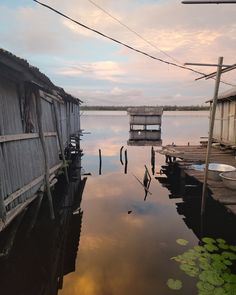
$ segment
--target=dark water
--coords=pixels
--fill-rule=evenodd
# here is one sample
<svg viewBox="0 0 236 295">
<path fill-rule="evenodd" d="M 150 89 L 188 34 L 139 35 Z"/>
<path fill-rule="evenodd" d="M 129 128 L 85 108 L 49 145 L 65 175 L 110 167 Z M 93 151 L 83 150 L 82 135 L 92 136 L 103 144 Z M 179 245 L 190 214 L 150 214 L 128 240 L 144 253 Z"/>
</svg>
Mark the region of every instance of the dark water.
<svg viewBox="0 0 236 295">
<path fill-rule="evenodd" d="M 183 246 L 176 245 L 176 239 L 181 238 L 189 241 L 188 247 L 190 248 L 198 244 L 199 222 L 199 199 L 184 203 L 179 199 L 169 199 L 170 192 L 157 181 L 153 176 L 147 197 L 144 202 L 145 192 L 137 178 L 142 181 L 145 171 L 144 164 L 151 172 L 151 147 L 142 147 L 127 146 L 129 123 L 128 118 L 125 113 L 98 113 L 85 113 L 82 118 L 82 124 L 92 135 L 85 135 L 81 144 L 84 151 L 83 164 L 85 171 L 92 173 L 87 182 L 83 197 L 82 206 L 84 213 L 80 244 L 76 265 L 76 271 L 64 278 L 64 287 L 60 295 L 120 295 L 131 294 L 144 295 L 159 294 L 164 295 L 176 293 L 167 287 L 166 282 L 169 278 L 179 278 L 185 283 L 179 294 L 198 294 L 195 286 L 196 280 L 188 277 L 180 270 L 178 264 L 170 258 L 184 252 Z M 178 144 L 198 144 L 201 136 L 206 136 L 208 127 L 208 112 L 171 112 L 163 115 L 162 137 L 163 145 L 173 143 Z M 124 169 L 119 160 L 119 153 L 121 145 L 127 150 L 128 158 L 128 173 L 124 175 Z M 156 154 L 155 173 L 159 171 L 164 161 L 164 156 Z M 98 155 L 98 149 L 102 150 L 102 175 L 98 175 L 99 166 Z M 223 224 L 219 234 L 224 234 Z"/>
<path fill-rule="evenodd" d="M 163 186 L 156 178 L 166 159 L 156 152 L 154 176 L 152 175 L 148 193 L 142 185 L 146 165 L 151 174 L 151 146 L 126 146 L 129 135 L 129 120 L 125 113 L 114 112 L 96 113 L 88 112 L 81 117 L 82 127 L 92 133 L 82 136 L 81 147 L 83 148 L 82 169 L 84 173 L 91 173 L 86 182 L 83 197 L 81 187 L 73 178 L 69 186 L 61 184 L 54 193 L 56 216 L 56 222 L 50 221 L 47 200 L 43 204 L 33 230 L 31 224 L 36 209 L 32 208 L 25 213 L 22 224 L 20 219 L 13 224 L 5 238 L 1 236 L 0 243 L 1 252 L 5 242 L 11 250 L 8 257 L 0 257 L 0 295 L 54 295 L 58 294 L 63 295 L 120 295 L 133 294 L 137 295 L 206 294 L 198 292 L 196 286 L 197 279 L 189 277 L 179 268 L 179 264 L 171 258 L 199 244 L 201 234 L 200 223 L 200 198 L 190 191 L 187 196 L 182 196 L 178 189 L 180 180 L 174 178 L 175 184 L 171 186 L 163 180 Z M 208 127 L 208 112 L 172 112 L 164 113 L 162 128 L 162 144 L 198 144 L 201 136 L 206 136 Z M 222 207 L 210 200 L 207 207 L 208 218 L 204 226 L 205 236 L 225 238 L 229 244 L 235 244 L 235 218 L 225 212 Z M 180 291 L 169 290 L 166 283 L 169 278 L 179 279 L 184 283 Z M 127 150 L 128 161 L 126 175 L 124 166 L 120 161 L 120 147 L 124 145 L 123 152 Z M 187 246 L 181 246 L 175 242 L 179 237 L 189 242 Z M 99 149 L 101 149 L 102 158 L 101 175 L 99 175 Z M 77 164 L 77 168 L 81 167 L 80 159 Z"/>
</svg>

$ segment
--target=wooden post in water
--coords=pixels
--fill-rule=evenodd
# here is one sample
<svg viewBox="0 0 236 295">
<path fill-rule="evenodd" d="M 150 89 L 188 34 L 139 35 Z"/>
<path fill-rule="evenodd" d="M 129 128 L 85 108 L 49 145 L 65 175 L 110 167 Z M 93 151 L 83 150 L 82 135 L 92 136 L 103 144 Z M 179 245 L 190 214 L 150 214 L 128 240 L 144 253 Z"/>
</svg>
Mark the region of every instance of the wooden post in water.
<svg viewBox="0 0 236 295">
<path fill-rule="evenodd" d="M 122 152 L 124 147 L 123 145 L 120 149 L 120 161 L 123 166 L 124 162 L 123 164 Z"/>
<path fill-rule="evenodd" d="M 34 92 L 36 104 L 36 110 L 38 125 L 39 131 L 39 135 L 43 152 L 44 157 L 45 175 L 45 180 L 47 196 L 48 198 L 50 211 L 51 219 L 55 219 L 54 209 L 53 206 L 52 197 L 50 189 L 49 172 L 49 164 L 47 150 L 44 136 L 42 124 L 42 112 L 41 99 L 38 91 L 36 91 Z"/>
<path fill-rule="evenodd" d="M 99 149 L 99 175 L 101 175 L 102 164 L 102 160 L 101 149 Z"/>
<path fill-rule="evenodd" d="M 151 152 L 151 159 L 152 173 L 154 176 L 155 172 L 155 152 L 153 147 L 152 145 Z"/>
<path fill-rule="evenodd" d="M 127 174 L 128 161 L 127 150 L 127 148 L 124 153 L 125 155 L 125 166 L 124 173 Z"/>
<path fill-rule="evenodd" d="M 216 77 L 215 87 L 213 100 L 211 109 L 210 120 L 209 130 L 208 139 L 207 151 L 206 155 L 205 166 L 204 180 L 202 192 L 201 207 L 201 216 L 203 216 L 205 212 L 206 196 L 206 192 L 208 175 L 208 171 L 209 161 L 211 150 L 212 141 L 214 125 L 216 108 L 217 103 L 219 86 L 220 82 L 221 73 L 223 62 L 223 57 L 219 57 L 218 62 Z"/>
<path fill-rule="evenodd" d="M 60 150 L 62 157 L 64 170 L 67 183 L 69 183 L 69 179 L 68 174 L 67 165 L 64 152 L 64 149 L 61 136 L 59 125 L 59 120 L 57 112 L 57 107 L 56 102 L 53 98 L 53 108 L 55 120 L 56 130 L 59 144 Z"/>
</svg>

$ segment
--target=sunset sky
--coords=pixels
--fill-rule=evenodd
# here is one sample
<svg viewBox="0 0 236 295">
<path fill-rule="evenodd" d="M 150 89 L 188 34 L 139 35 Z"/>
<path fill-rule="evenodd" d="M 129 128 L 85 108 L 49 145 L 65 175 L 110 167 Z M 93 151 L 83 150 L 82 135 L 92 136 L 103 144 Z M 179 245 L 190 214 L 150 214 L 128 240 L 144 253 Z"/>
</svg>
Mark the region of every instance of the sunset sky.
<svg viewBox="0 0 236 295">
<path fill-rule="evenodd" d="M 0 23 L 0 47 L 9 51 L 20 57 L 27 59 L 29 63 L 37 67 L 44 73 L 57 85 L 62 87 L 68 92 L 80 98 L 88 105 L 190 105 L 203 104 L 213 94 L 214 80 L 205 80 L 195 81 L 198 75 L 185 70 L 174 67 L 146 57 L 102 37 L 77 25 L 30 0 L 0 0 L 0 7 L 1 14 Z M 224 64 L 235 64 L 236 32 L 236 4 L 216 5 L 183 5 L 180 0 L 92 0 L 111 15 L 149 41 L 152 45 L 138 37 L 88 0 L 41 0 L 45 4 L 49 5 L 88 26 L 158 58 L 176 63 L 193 62 L 216 63 L 219 56 L 224 56 Z M 222 79 L 227 82 L 236 85 L 236 70 L 223 75 Z M 214 71 L 214 68 L 203 68 L 195 67 L 194 69 L 208 73 Z M 220 90 L 227 90 L 232 87 L 222 84 Z"/>
</svg>

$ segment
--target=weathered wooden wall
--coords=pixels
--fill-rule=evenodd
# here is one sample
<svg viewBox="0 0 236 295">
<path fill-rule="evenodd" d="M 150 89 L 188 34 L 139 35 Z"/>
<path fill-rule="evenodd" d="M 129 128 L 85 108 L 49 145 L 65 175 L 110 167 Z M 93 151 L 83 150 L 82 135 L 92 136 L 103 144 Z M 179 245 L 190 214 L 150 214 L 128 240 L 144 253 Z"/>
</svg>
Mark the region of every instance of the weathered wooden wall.
<svg viewBox="0 0 236 295">
<path fill-rule="evenodd" d="M 59 158 L 60 146 L 58 137 L 61 137 L 64 149 L 70 141 L 70 135 L 79 133 L 80 129 L 79 108 L 79 104 L 75 104 L 60 100 L 56 101 L 56 109 L 59 120 L 59 133 L 57 132 L 55 110 L 52 97 L 45 94 L 38 96 L 33 95 L 27 84 L 22 85 L 4 78 L 0 74 L 0 218 L 4 221 L 8 218 L 13 218 L 17 211 L 21 210 L 35 195 L 35 194 L 44 183 L 45 173 L 44 152 L 43 154 L 42 143 L 39 137 L 39 130 L 38 119 L 36 109 L 36 98 L 40 99 L 42 114 L 42 126 L 46 148 L 49 168 L 49 174 L 52 174 L 61 167 L 61 161 Z"/>
<path fill-rule="evenodd" d="M 217 106 L 215 120 L 213 136 L 214 140 L 227 145 L 235 146 L 236 144 L 236 101 L 234 100 L 221 100 L 223 101 L 219 101 Z"/>
</svg>

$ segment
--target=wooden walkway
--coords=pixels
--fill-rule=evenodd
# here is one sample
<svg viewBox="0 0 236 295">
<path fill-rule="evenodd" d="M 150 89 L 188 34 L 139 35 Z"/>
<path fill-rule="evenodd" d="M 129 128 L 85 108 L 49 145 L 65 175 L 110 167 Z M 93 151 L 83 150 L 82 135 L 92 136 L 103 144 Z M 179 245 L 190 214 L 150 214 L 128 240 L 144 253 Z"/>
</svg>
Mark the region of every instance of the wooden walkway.
<svg viewBox="0 0 236 295">
<path fill-rule="evenodd" d="M 206 147 L 200 145 L 194 146 L 170 146 L 166 146 L 159 152 L 165 156 L 175 158 L 180 168 L 182 168 L 187 175 L 193 177 L 201 183 L 203 183 L 204 179 L 204 171 L 201 171 L 193 169 L 192 164 L 205 163 L 206 151 Z M 217 201 L 223 204 L 226 208 L 228 210 L 235 214 L 236 214 L 236 190 L 231 190 L 225 187 L 222 181 L 218 181 L 208 180 L 207 182 L 209 191 L 211 196 Z M 210 162 L 225 164 L 231 165 L 236 167 L 236 151 L 229 149 L 223 149 L 218 146 L 214 146 L 211 150 Z"/>
</svg>

